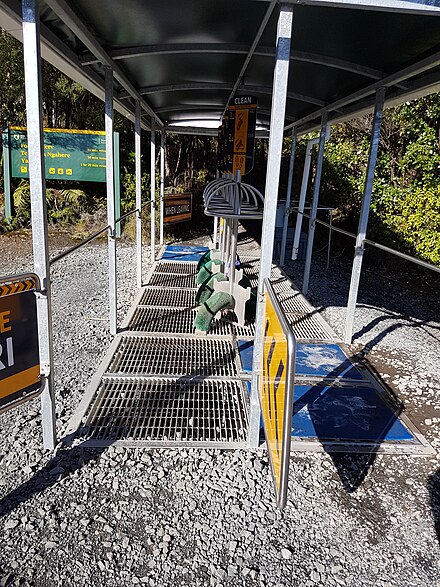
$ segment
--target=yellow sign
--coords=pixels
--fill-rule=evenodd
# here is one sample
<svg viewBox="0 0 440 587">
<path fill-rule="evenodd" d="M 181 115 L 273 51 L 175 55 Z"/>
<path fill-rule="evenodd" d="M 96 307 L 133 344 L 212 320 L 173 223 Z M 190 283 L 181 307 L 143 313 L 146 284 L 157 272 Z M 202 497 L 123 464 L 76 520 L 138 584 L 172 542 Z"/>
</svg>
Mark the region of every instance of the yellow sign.
<svg viewBox="0 0 440 587">
<path fill-rule="evenodd" d="M 283 508 L 286 502 L 287 494 L 292 419 L 295 354 L 295 341 L 293 332 L 286 319 L 269 282 L 265 279 L 265 303 L 263 323 L 263 329 L 264 335 L 260 384 L 260 400 L 268 453 L 270 459 L 278 507 Z"/>
</svg>

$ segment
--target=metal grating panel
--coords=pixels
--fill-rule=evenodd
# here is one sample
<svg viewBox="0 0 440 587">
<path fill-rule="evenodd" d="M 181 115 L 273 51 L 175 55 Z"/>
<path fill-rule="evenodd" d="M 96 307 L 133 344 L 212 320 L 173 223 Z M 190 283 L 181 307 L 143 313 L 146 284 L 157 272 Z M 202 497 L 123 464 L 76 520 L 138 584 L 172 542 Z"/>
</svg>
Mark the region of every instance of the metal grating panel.
<svg viewBox="0 0 440 587">
<path fill-rule="evenodd" d="M 162 273 L 153 273 L 148 283 L 149 286 L 156 286 L 174 288 L 195 288 L 197 287 L 195 274 L 189 275 L 182 275 Z"/>
<path fill-rule="evenodd" d="M 154 375 L 203 377 L 237 377 L 237 372 L 235 361 L 235 351 L 231 340 L 218 340 L 210 338 L 188 338 L 124 336 L 120 342 L 109 369 L 110 373 L 122 373 L 130 375 Z"/>
<path fill-rule="evenodd" d="M 196 310 L 187 309 L 137 308 L 129 324 L 129 330 L 136 331 L 154 333 L 184 333 L 189 334 L 194 333 L 193 324 L 196 312 Z M 232 331 L 230 324 L 227 324 L 222 321 L 214 321 L 213 327 L 209 334 L 218 335 L 231 335 Z"/>
<path fill-rule="evenodd" d="M 237 315 L 232 311 L 227 311 L 222 315 L 221 322 L 231 325 L 233 334 L 245 338 L 254 338 L 255 334 L 255 322 L 250 322 L 252 323 L 247 322 L 244 326 L 240 326 L 237 321 Z"/>
<path fill-rule="evenodd" d="M 153 287 L 146 289 L 138 305 L 177 308 L 189 308 L 195 306 L 195 299 L 197 290 L 185 289 L 178 289 Z"/>
<path fill-rule="evenodd" d="M 166 261 L 162 261 L 157 263 L 155 270 L 156 273 L 176 274 L 183 275 L 195 275 L 197 272 L 197 263 L 193 262 L 178 262 Z"/>
<path fill-rule="evenodd" d="M 247 435 L 247 415 L 246 402 L 241 381 L 202 381 L 106 377 L 102 381 L 95 401 L 82 432 L 90 439 L 101 439 L 179 442 L 184 441 L 198 443 L 208 442 L 217 443 L 244 442 Z"/>
<path fill-rule="evenodd" d="M 298 292 L 291 290 L 291 292 L 283 292 L 277 295 L 278 300 L 282 308 L 285 313 L 309 313 L 314 310 L 307 302 L 305 298 Z"/>
<path fill-rule="evenodd" d="M 320 341 L 329 340 L 334 341 L 336 337 L 334 335 L 326 324 L 319 316 L 307 314 L 287 314 L 286 317 L 288 321 L 292 326 L 296 337 L 303 340 L 315 340 Z"/>
<path fill-rule="evenodd" d="M 271 281 L 274 290 L 277 295 L 285 293 L 291 294 L 296 293 L 299 291 L 295 284 L 289 280 L 285 279 L 278 279 L 274 281 Z"/>
</svg>

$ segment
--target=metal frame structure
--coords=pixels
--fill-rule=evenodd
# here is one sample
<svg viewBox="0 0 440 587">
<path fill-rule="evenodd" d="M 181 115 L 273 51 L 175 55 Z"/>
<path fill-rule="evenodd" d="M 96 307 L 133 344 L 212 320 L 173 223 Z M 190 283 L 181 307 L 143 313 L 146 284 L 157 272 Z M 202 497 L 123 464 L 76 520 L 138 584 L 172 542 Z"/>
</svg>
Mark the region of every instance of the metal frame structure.
<svg viewBox="0 0 440 587">
<path fill-rule="evenodd" d="M 163 240 L 163 150 L 165 129 L 177 132 L 212 135 L 212 128 L 192 126 L 187 121 L 218 119 L 230 99 L 241 91 L 253 91 L 262 99 L 257 125 L 264 131 L 270 127 L 261 259 L 257 306 L 257 325 L 250 428 L 251 446 L 256 446 L 260 413 L 257 396 L 258 368 L 262 342 L 261 329 L 264 278 L 270 277 L 283 134 L 293 131 L 296 137 L 321 127 L 317 171 L 309 227 L 309 235 L 303 291 L 307 292 L 309 280 L 317 209 L 327 123 L 332 124 L 370 112 L 376 104 L 372 141 L 350 290 L 345 339 L 350 340 L 362 261 L 363 245 L 368 244 L 387 249 L 365 238 L 382 109 L 440 89 L 440 52 L 436 51 L 435 18 L 440 16 L 440 6 L 428 0 L 304 0 L 299 7 L 296 0 L 245 0 L 233 6 L 235 11 L 246 4 L 253 7 L 251 31 L 255 31 L 249 42 L 181 43 L 161 42 L 123 46 L 115 36 L 115 45 L 109 48 L 104 31 L 94 30 L 101 24 L 93 19 L 94 2 L 57 0 L 0 0 L 0 25 L 22 41 L 24 46 L 32 214 L 35 269 L 43 284 L 38 301 L 42 366 L 47 385 L 42 397 L 45 447 L 52 448 L 56 440 L 52 381 L 53 373 L 49 264 L 44 180 L 41 103 L 40 53 L 63 72 L 105 101 L 108 225 L 96 234 L 108 231 L 109 269 L 110 332 L 117 332 L 116 265 L 116 228 L 123 218 L 136 211 L 137 285 L 142 285 L 142 212 L 140 128 L 151 130 L 150 170 L 151 174 L 151 261 L 155 260 L 155 131 L 161 131 L 160 169 L 160 244 Z M 376 22 L 374 14 L 390 19 L 415 18 L 421 31 L 428 24 L 431 45 L 420 48 L 410 45 L 406 59 L 391 53 L 400 67 L 381 67 L 381 59 L 367 59 L 361 64 L 347 55 L 335 56 L 321 40 L 320 54 L 291 46 L 292 19 L 307 22 L 313 11 L 326 11 L 328 15 L 349 19 L 363 10 L 359 22 Z M 135 121 L 136 209 L 118 220 L 114 204 L 113 145 L 113 108 Z M 178 79 L 148 80 L 148 86 L 136 77 L 135 61 L 173 56 L 183 59 L 187 53 L 192 58 L 221 55 L 227 65 L 225 71 L 239 72 L 232 78 L 188 75 Z M 298 84 L 299 76 L 287 79 L 291 62 L 296 66 L 319 67 L 324 89 L 330 72 L 346 75 L 346 90 L 334 93 L 335 99 L 330 102 L 325 92 L 317 95 Z M 272 92 L 268 86 L 273 68 L 267 68 L 268 59 L 276 56 Z M 287 196 L 290 200 L 295 141 L 293 142 Z M 155 7 L 133 0 L 144 16 Z M 188 5 L 198 16 L 197 0 Z M 277 26 L 275 49 L 269 46 Z M 114 0 L 110 0 L 107 9 L 111 13 Z M 283 227 L 290 211 L 289 200 Z M 269 73 L 259 78 L 259 70 Z M 271 108 L 268 103 L 269 93 L 272 97 Z"/>
<path fill-rule="evenodd" d="M 24 0 L 22 4 L 23 18 L 23 40 L 27 122 L 28 134 L 29 174 L 31 197 L 31 210 L 33 225 L 32 236 L 33 244 L 34 270 L 40 280 L 41 291 L 37 293 L 37 302 L 40 362 L 42 374 L 46 380 L 41 398 L 43 444 L 46 449 L 53 450 L 56 444 L 56 425 L 53 362 L 53 342 L 51 300 L 51 284 L 49 262 L 44 154 L 44 143 L 41 94 L 41 67 L 39 33 L 38 0 Z"/>
<path fill-rule="evenodd" d="M 276 215 L 283 135 L 283 123 L 286 104 L 286 99 L 289 70 L 289 61 L 293 16 L 292 6 L 284 4 L 280 7 L 278 23 L 276 44 L 277 50 L 273 84 L 272 113 L 271 119 L 265 194 L 265 202 L 262 231 L 262 244 L 259 279 L 257 296 L 256 329 L 253 364 L 253 374 L 251 396 L 249 441 L 252 448 L 257 448 L 259 441 L 259 425 L 261 413 L 258 392 L 258 382 L 263 343 L 264 280 L 270 278 L 273 253 L 273 238 L 275 227 Z"/>
</svg>

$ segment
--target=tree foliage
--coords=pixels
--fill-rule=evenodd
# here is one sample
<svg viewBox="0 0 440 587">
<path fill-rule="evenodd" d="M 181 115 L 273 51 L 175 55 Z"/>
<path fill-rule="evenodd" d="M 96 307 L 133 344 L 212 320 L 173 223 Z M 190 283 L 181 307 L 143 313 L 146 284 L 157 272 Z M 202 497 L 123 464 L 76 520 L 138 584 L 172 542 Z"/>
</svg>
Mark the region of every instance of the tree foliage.
<svg viewBox="0 0 440 587">
<path fill-rule="evenodd" d="M 373 191 L 369 231 L 369 236 L 434 263 L 440 264 L 440 158 L 439 139 L 440 117 L 440 94 L 435 94 L 385 111 L 382 124 L 380 146 Z M 360 213 L 371 131 L 371 115 L 332 127 L 331 139 L 326 145 L 320 202 L 337 209 L 336 221 L 355 231 Z M 104 111 L 102 102 L 44 61 L 42 67 L 42 95 L 44 123 L 46 127 L 100 130 L 104 128 Z M 166 133 L 165 187 L 172 190 L 193 192 L 197 221 L 202 219 L 201 195 L 205 185 L 214 177 L 216 168 L 216 140 L 210 137 L 186 136 Z M 22 44 L 0 29 L 0 113 L 2 125 L 26 125 Z M 73 222 L 83 210 L 91 212 L 105 202 L 105 184 L 80 185 L 76 183 L 49 182 L 47 195 L 49 215 L 52 222 Z M 115 130 L 120 133 L 122 214 L 132 209 L 135 203 L 134 158 L 134 137 L 132 123 L 115 113 Z M 255 167 L 245 180 L 264 192 L 268 141 L 256 140 Z M 16 223 L 29 221 L 28 183 L 15 180 Z M 294 176 L 293 199 L 299 195 L 307 137 L 298 141 Z M 144 201 L 149 200 L 150 182 L 145 163 L 149 160 L 149 133 L 143 133 L 142 149 L 145 154 L 142 187 Z M 286 194 L 291 139 L 285 139 L 283 149 L 280 199 Z"/>
<path fill-rule="evenodd" d="M 440 264 L 440 155 L 439 140 L 440 118 L 440 94 L 434 94 L 384 111 L 372 200 L 369 236 L 436 264 Z M 332 128 L 332 137 L 326 148 L 322 187 L 323 201 L 327 204 L 337 207 L 341 220 L 355 230 L 361 204 L 367 163 L 372 120 L 370 116 Z"/>
</svg>

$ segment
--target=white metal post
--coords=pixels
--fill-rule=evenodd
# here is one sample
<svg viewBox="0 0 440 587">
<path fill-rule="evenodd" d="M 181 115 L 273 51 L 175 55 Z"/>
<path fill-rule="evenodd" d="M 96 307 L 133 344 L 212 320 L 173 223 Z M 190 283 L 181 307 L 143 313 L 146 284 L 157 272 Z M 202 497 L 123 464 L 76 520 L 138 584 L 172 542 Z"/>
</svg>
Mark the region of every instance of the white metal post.
<svg viewBox="0 0 440 587">
<path fill-rule="evenodd" d="M 41 281 L 41 290 L 37 295 L 38 330 L 41 373 L 45 376 L 43 392 L 41 398 L 43 444 L 45 449 L 54 450 L 56 443 L 56 421 L 53 364 L 53 342 L 51 300 L 51 289 L 48 242 L 46 194 L 41 93 L 41 69 L 39 15 L 39 0 L 22 0 L 22 18 L 24 61 L 26 105 L 29 169 L 31 201 L 32 230 L 34 269 Z"/>
<path fill-rule="evenodd" d="M 109 273 L 109 305 L 110 327 L 110 334 L 114 335 L 117 331 L 117 289 L 116 266 L 116 238 L 114 186 L 114 148 L 113 121 L 114 117 L 113 106 L 113 71 L 111 67 L 104 66 L 105 74 L 105 122 L 106 144 L 106 176 L 107 198 L 107 213 L 109 229 L 108 234 L 108 251 Z"/>
<path fill-rule="evenodd" d="M 307 295 L 309 284 L 311 264 L 315 228 L 321 180 L 325 146 L 327 127 L 327 111 L 322 115 L 321 124 L 316 174 L 315 179 L 313 197 L 310 216 L 308 236 L 306 256 L 302 291 L 304 295 Z"/>
<path fill-rule="evenodd" d="M 385 93 L 385 88 L 380 88 L 376 93 L 376 98 L 371 139 L 362 206 L 361 211 L 355 248 L 355 254 L 353 264 L 346 315 L 345 338 L 345 343 L 350 344 L 352 340 L 352 334 L 362 265 L 364 249 L 364 241 L 366 237 L 374 178 L 378 150 L 380 138 L 380 133 Z"/>
<path fill-rule="evenodd" d="M 151 137 L 150 164 L 150 189 L 151 209 L 150 207 L 151 215 L 150 217 L 151 235 L 150 239 L 151 243 L 151 262 L 153 263 L 155 260 L 155 211 L 156 207 L 155 196 L 155 129 L 155 122 L 156 121 L 152 120 L 151 129 Z"/>
<path fill-rule="evenodd" d="M 218 237 L 217 238 L 218 230 L 218 217 L 216 216 L 214 216 L 214 220 L 213 237 L 213 245 L 214 251 L 217 247 L 217 243 Z"/>
<path fill-rule="evenodd" d="M 165 149 L 164 145 L 165 139 L 165 129 L 162 129 L 160 135 L 161 139 L 160 146 L 160 239 L 159 241 L 160 245 L 163 245 L 164 239 L 164 177 L 165 155 Z"/>
<path fill-rule="evenodd" d="M 137 286 L 138 288 L 142 287 L 142 201 L 141 184 L 142 180 L 141 169 L 141 109 L 140 102 L 136 100 L 135 119 L 135 170 L 136 192 L 136 248 L 137 270 Z"/>
<path fill-rule="evenodd" d="M 296 260 L 298 256 L 299 245 L 304 211 L 310 170 L 313 146 L 317 143 L 319 139 L 310 139 L 307 144 L 302 179 L 297 215 L 291 259 Z"/>
<path fill-rule="evenodd" d="M 270 278 L 271 272 L 278 192 L 287 91 L 293 12 L 293 6 L 284 4 L 280 8 L 277 31 L 276 48 L 276 59 L 274 73 L 267 170 L 265 192 L 265 199 L 262 231 L 260 269 L 257 298 L 256 323 L 256 330 L 254 348 L 250 405 L 249 445 L 252 449 L 258 447 L 260 430 L 260 417 L 261 411 L 259 397 L 259 386 L 260 364 L 264 340 L 263 327 L 264 287 L 264 278 Z"/>
<path fill-rule="evenodd" d="M 291 197 L 293 181 L 293 175 L 295 156 L 297 135 L 296 137 L 296 128 L 294 128 L 292 132 L 291 152 L 290 156 L 289 171 L 288 182 L 284 215 L 283 230 L 282 235 L 280 257 L 280 265 L 284 266 L 288 227 L 291 201 Z"/>
</svg>

